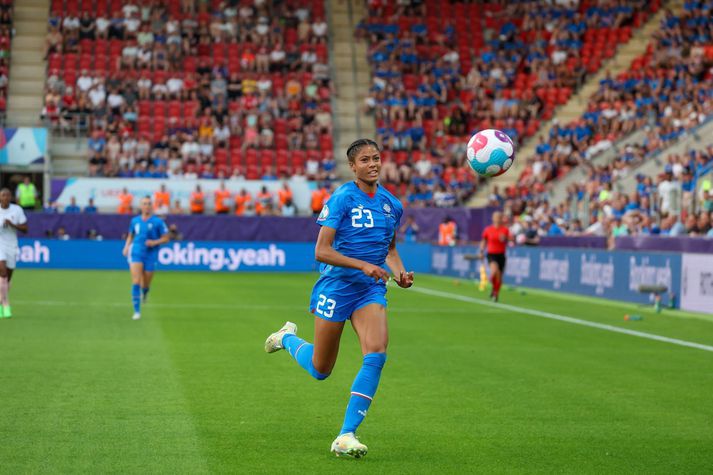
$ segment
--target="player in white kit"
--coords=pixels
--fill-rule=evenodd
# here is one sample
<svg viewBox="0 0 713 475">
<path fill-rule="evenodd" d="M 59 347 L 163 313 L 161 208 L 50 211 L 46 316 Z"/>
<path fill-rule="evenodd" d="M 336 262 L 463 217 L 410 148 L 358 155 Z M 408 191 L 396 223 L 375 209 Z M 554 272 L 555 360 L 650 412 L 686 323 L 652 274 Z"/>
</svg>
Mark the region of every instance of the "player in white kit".
<svg viewBox="0 0 713 475">
<path fill-rule="evenodd" d="M 27 232 L 28 228 L 27 219 L 22 208 L 19 206 L 11 203 L 12 194 L 9 189 L 3 188 L 0 192 L 0 233 L 0 318 L 10 318 L 12 314 L 8 296 L 11 278 L 16 265 L 16 262 L 19 251 L 17 231 Z"/>
</svg>

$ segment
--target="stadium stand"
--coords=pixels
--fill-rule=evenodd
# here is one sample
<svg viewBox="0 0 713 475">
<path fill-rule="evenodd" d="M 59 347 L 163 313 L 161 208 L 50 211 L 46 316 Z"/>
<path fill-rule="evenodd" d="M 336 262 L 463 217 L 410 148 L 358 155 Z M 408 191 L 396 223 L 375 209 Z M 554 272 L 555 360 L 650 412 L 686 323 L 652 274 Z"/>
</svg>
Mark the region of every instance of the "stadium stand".
<svg viewBox="0 0 713 475">
<path fill-rule="evenodd" d="M 506 2 L 472 3 L 428 1 L 390 3 L 369 1 L 369 16 L 360 25 L 356 36 L 368 39 L 374 80 L 371 94 L 364 105 L 375 115 L 379 139 L 387 151 L 385 157 L 396 162 L 387 173 L 387 185 L 413 204 L 434 204 L 433 191 L 441 186 L 461 204 L 475 189 L 468 173 L 458 173 L 468 136 L 476 130 L 491 128 L 503 130 L 516 140 L 531 136 L 538 130 L 541 120 L 549 120 L 555 107 L 566 102 L 587 75 L 598 70 L 604 60 L 614 55 L 618 44 L 628 41 L 634 28 L 642 24 L 650 13 L 658 10 L 659 2 L 626 1 L 622 2 L 582 2 L 575 8 L 557 4 L 543 6 L 542 2 Z M 416 158 L 407 159 L 411 150 L 416 150 Z M 415 171 L 410 163 L 424 163 Z"/>
<path fill-rule="evenodd" d="M 507 215 L 514 216 L 511 229 L 522 245 L 543 236 L 584 235 L 605 236 L 611 238 L 628 235 L 700 236 L 713 237 L 713 191 L 711 187 L 710 171 L 713 167 L 713 144 L 702 150 L 691 150 L 685 154 L 672 154 L 667 157 L 665 166 L 657 176 L 636 175 L 636 188 L 624 193 L 614 191 L 606 173 L 593 175 L 591 180 L 585 184 L 571 186 L 567 200 L 555 207 L 545 200 L 508 199 L 494 194 L 491 198 L 493 204 L 503 204 Z"/>
<path fill-rule="evenodd" d="M 522 235 L 521 244 L 534 237 L 591 235 L 613 237 L 631 235 L 698 236 L 713 237 L 713 190 L 712 186 L 713 154 L 713 145 L 707 145 L 705 149 L 689 150 L 683 154 L 671 154 L 666 157 L 664 165 L 657 174 L 649 175 L 639 173 L 635 175 L 636 184 L 634 188 L 617 191 L 613 185 L 612 170 L 607 167 L 592 170 L 586 182 L 569 185 L 567 199 L 558 205 L 553 205 L 548 201 L 546 192 L 524 197 L 509 197 L 495 189 L 490 197 L 490 205 L 503 207 L 507 216 L 513 217 L 512 228 L 514 235 Z"/>
<path fill-rule="evenodd" d="M 11 44 L 13 33 L 13 0 L 0 0 L 0 124 L 4 126 L 7 107 L 7 99 L 9 75 Z"/>
<path fill-rule="evenodd" d="M 145 177 L 197 176 L 202 177 L 243 176 L 249 179 L 305 174 L 309 179 L 333 179 L 334 171 L 330 98 L 332 93 L 327 54 L 324 2 L 316 0 L 286 1 L 275 6 L 270 2 L 240 3 L 215 0 L 208 2 L 147 0 L 137 4 L 124 0 L 53 0 L 47 43 L 48 64 L 47 87 L 43 119 L 58 133 L 89 135 L 89 175 L 100 176 Z"/>
<path fill-rule="evenodd" d="M 641 163 L 654 153 L 664 148 L 707 120 L 713 113 L 713 52 L 713 20 L 710 14 L 713 2 L 687 2 L 684 13 L 679 16 L 668 13 L 644 55 L 633 62 L 629 71 L 615 78 L 609 77 L 601 81 L 599 90 L 591 99 L 586 113 L 577 121 L 564 125 L 555 125 L 546 137 L 540 137 L 535 156 L 530 159 L 519 180 L 518 190 L 508 190 L 508 195 L 519 194 L 524 196 L 541 193 L 546 189 L 544 183 L 565 176 L 572 168 L 589 162 L 593 156 L 607 149 L 618 139 L 639 130 L 646 130 L 646 138 L 640 143 L 631 145 L 612 163 L 606 165 L 608 181 L 615 181 L 632 167 Z M 600 175 L 605 170 L 596 170 Z"/>
<path fill-rule="evenodd" d="M 688 1 L 680 15 L 667 13 L 645 54 L 634 61 L 629 71 L 615 78 L 608 77 L 602 81 L 585 114 L 579 121 L 564 126 L 554 125 L 547 138 L 540 138 L 536 156 L 532 158 L 517 187 L 500 192 L 496 188 L 490 198 L 491 204 L 504 206 L 507 212 L 516 218 L 512 225 L 521 242 L 529 242 L 542 236 L 592 234 L 612 238 L 625 235 L 713 236 L 713 193 L 711 181 L 713 166 L 713 146 L 707 133 L 713 114 L 713 1 Z M 574 165 L 588 168 L 586 179 L 568 186 L 566 200 L 556 205 L 549 204 L 547 182 L 561 179 Z M 643 139 L 626 145 L 611 163 L 594 166 L 589 162 L 599 151 L 610 148 L 616 140 L 642 130 L 646 131 Z M 661 151 L 685 148 L 685 151 L 666 154 L 663 160 L 656 159 L 661 166 L 655 174 L 637 173 L 637 169 L 649 164 Z M 702 149 L 689 148 L 685 141 L 676 147 L 671 145 L 690 136 L 703 143 Z M 616 184 L 635 174 L 635 185 L 627 189 Z"/>
</svg>

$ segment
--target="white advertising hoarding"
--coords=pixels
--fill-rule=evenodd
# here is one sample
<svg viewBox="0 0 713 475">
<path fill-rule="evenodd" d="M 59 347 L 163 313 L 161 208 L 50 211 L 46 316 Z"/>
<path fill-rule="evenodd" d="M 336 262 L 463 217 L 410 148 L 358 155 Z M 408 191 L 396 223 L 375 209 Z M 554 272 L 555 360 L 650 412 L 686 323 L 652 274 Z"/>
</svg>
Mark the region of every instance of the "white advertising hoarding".
<svg viewBox="0 0 713 475">
<path fill-rule="evenodd" d="M 681 292 L 681 298 L 680 305 L 682 309 L 686 310 L 703 312 L 713 314 L 713 255 L 709 254 L 695 254 L 685 253 L 682 257 Z"/>
</svg>

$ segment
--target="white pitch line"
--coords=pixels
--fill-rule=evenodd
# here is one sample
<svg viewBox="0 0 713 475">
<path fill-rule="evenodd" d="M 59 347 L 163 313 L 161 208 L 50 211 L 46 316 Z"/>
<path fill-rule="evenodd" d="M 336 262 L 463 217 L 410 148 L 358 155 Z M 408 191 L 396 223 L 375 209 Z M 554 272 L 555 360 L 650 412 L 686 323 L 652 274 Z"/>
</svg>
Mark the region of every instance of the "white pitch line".
<svg viewBox="0 0 713 475">
<path fill-rule="evenodd" d="M 149 308 L 188 308 L 192 309 L 229 310 L 279 310 L 302 311 L 308 313 L 307 305 L 303 306 L 274 305 L 232 304 L 192 303 L 188 304 L 174 303 L 149 303 L 141 305 L 145 305 Z M 51 300 L 36 301 L 26 300 L 13 300 L 14 303 L 24 305 L 53 306 L 88 306 L 111 307 L 131 307 L 131 301 L 123 302 L 75 302 Z M 437 314 L 442 312 L 443 308 L 403 307 L 394 307 L 393 312 L 398 314 L 402 312 L 407 313 L 430 313 Z M 448 311 L 451 313 L 470 313 L 473 311 L 466 309 L 454 309 Z"/>
<path fill-rule="evenodd" d="M 530 315 L 599 329 L 638 337 L 672 344 L 706 351 L 713 352 L 713 346 L 706 345 L 697 343 L 629 329 L 614 326 L 566 316 L 543 311 L 483 300 L 457 294 L 420 287 L 412 287 L 413 291 L 428 295 L 440 297 L 497 308 Z"/>
<path fill-rule="evenodd" d="M 199 304 L 193 303 L 188 304 L 178 303 L 148 303 L 143 305 L 159 308 L 192 308 L 215 309 L 240 309 L 263 310 L 269 309 L 286 310 L 300 310 L 306 307 L 270 305 L 222 304 L 203 303 Z M 14 303 L 26 305 L 53 306 L 89 306 L 112 307 L 126 307 L 131 305 L 131 301 L 121 302 L 78 302 L 47 300 L 40 301 L 24 300 L 13 300 Z"/>
</svg>

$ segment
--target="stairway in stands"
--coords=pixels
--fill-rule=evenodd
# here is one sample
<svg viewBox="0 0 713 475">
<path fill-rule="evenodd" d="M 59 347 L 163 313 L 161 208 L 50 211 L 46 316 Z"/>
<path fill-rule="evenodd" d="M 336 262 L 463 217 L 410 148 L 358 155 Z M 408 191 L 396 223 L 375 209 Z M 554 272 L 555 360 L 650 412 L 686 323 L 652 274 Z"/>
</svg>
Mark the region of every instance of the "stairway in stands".
<svg viewBox="0 0 713 475">
<path fill-rule="evenodd" d="M 16 32 L 12 42 L 8 101 L 7 122 L 9 126 L 37 126 L 40 122 L 40 115 L 42 110 L 45 74 L 44 45 L 49 13 L 49 0 L 21 0 L 14 3 L 14 27 Z"/>
<path fill-rule="evenodd" d="M 330 37 L 332 42 L 330 57 L 330 63 L 334 71 L 334 79 L 337 90 L 337 96 L 333 107 L 335 126 L 335 157 L 337 161 L 339 174 L 343 179 L 352 176 L 344 156 L 349 144 L 358 138 L 375 138 L 375 126 L 373 118 L 363 113 L 362 108 L 370 86 L 371 75 L 367 59 L 367 46 L 365 42 L 355 42 L 354 33 L 357 22 L 365 16 L 365 2 L 357 0 L 328 0 L 328 11 L 330 15 Z"/>
</svg>

